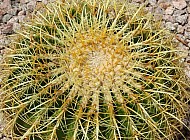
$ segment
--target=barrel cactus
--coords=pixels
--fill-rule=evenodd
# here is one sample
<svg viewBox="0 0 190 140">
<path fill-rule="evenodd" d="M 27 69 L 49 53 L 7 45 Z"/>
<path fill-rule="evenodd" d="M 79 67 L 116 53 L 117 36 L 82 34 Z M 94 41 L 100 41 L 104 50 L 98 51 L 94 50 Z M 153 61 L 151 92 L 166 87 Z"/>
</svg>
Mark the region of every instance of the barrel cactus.
<svg viewBox="0 0 190 140">
<path fill-rule="evenodd" d="M 91 140 L 155 140 L 174 139 L 184 125 L 183 121 L 186 117 L 188 109 L 189 94 L 186 88 L 189 87 L 187 78 L 184 72 L 184 65 L 181 60 L 183 57 L 183 52 L 177 50 L 177 44 L 173 42 L 174 36 L 166 30 L 162 28 L 160 22 L 155 21 L 154 17 L 141 7 L 137 7 L 127 2 L 122 2 L 115 0 L 70 0 L 66 1 L 58 1 L 47 6 L 41 12 L 37 13 L 31 21 L 24 24 L 21 31 L 14 36 L 14 41 L 4 56 L 2 65 L 1 98 L 1 109 L 4 113 L 7 121 L 5 131 L 11 134 L 13 139 L 26 140 Z"/>
</svg>

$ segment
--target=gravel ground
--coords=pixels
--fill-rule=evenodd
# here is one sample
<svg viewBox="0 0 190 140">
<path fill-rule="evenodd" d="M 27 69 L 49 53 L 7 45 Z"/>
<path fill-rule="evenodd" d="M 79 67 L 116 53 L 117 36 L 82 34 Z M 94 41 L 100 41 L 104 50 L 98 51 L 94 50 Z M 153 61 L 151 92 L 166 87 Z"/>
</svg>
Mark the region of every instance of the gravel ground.
<svg viewBox="0 0 190 140">
<path fill-rule="evenodd" d="M 163 27 L 164 26 L 172 32 L 176 33 L 176 39 L 179 43 L 179 47 L 187 52 L 187 56 L 185 60 L 187 69 L 186 72 L 189 77 L 190 77 L 190 0 L 132 0 L 130 1 L 138 5 L 142 4 L 146 2 L 146 8 L 156 16 L 156 18 L 162 18 L 163 23 Z M 39 9 L 41 5 L 53 1 L 51 0 L 0 0 L 0 60 L 2 57 L 3 53 L 10 42 L 10 41 L 7 37 L 7 35 L 12 35 L 15 31 L 20 29 L 20 23 L 22 23 L 26 18 L 28 16 L 33 12 L 35 8 Z M 4 123 L 2 117 L 2 113 L 0 113 L 0 140 L 9 140 L 12 138 L 6 138 L 8 137 L 4 136 L 2 132 Z M 186 130 L 182 130 L 182 131 L 186 137 L 187 140 L 190 140 L 190 135 Z M 184 121 L 189 127 L 190 129 L 190 118 L 186 118 L 188 119 Z M 185 138 L 180 138 L 178 139 L 182 140 Z"/>
</svg>

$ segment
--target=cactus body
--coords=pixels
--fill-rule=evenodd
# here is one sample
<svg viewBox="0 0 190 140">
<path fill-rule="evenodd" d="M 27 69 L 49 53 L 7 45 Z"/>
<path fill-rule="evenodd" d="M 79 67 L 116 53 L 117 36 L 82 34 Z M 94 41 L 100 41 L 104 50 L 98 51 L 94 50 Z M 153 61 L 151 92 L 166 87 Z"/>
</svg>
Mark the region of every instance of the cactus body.
<svg viewBox="0 0 190 140">
<path fill-rule="evenodd" d="M 165 30 L 160 27 L 160 23 L 154 21 L 153 17 L 141 8 L 137 8 L 129 3 L 122 4 L 115 0 L 111 1 L 96 0 L 82 1 L 71 0 L 66 2 L 57 2 L 45 8 L 45 12 L 37 15 L 32 21 L 23 27 L 23 31 L 18 34 L 8 53 L 5 55 L 3 65 L 2 97 L 3 111 L 8 115 L 7 131 L 11 130 L 12 139 L 51 140 L 145 140 L 155 140 L 174 139 L 176 134 L 183 125 L 182 120 L 186 117 L 187 109 L 187 103 L 189 96 L 185 88 L 189 85 L 183 70 L 183 64 L 180 60 L 181 56 L 174 43 L 172 42 L 173 36 Z"/>
</svg>

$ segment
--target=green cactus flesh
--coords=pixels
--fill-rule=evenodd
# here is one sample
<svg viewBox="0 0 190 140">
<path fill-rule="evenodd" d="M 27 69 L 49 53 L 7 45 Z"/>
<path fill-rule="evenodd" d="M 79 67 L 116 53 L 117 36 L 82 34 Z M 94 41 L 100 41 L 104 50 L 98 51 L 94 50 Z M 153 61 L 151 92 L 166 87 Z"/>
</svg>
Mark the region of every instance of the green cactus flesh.
<svg viewBox="0 0 190 140">
<path fill-rule="evenodd" d="M 142 7 L 138 8 L 129 3 L 122 4 L 117 1 L 108 1 L 93 0 L 79 1 L 74 0 L 65 2 L 56 2 L 46 7 L 45 12 L 37 14 L 35 18 L 30 22 L 26 23 L 21 32 L 16 35 L 16 39 L 4 57 L 2 67 L 3 77 L 1 90 L 2 108 L 8 120 L 6 130 L 11 133 L 13 139 L 50 140 L 141 140 L 155 140 L 174 139 L 182 126 L 187 113 L 187 103 L 189 99 L 188 93 L 185 89 L 188 85 L 187 79 L 184 73 L 181 53 L 176 48 L 176 44 L 173 43 L 173 36 L 165 30 L 161 28 L 158 21 L 155 22 L 153 16 L 147 13 Z"/>
</svg>

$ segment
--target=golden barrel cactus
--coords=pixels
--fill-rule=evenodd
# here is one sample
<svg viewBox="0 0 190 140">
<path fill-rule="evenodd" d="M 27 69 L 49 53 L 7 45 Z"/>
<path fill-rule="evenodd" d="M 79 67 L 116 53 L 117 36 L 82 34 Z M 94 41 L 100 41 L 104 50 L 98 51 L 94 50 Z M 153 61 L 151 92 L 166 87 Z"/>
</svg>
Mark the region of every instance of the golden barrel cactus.
<svg viewBox="0 0 190 140">
<path fill-rule="evenodd" d="M 1 92 L 1 109 L 4 113 L 7 121 L 7 125 L 5 131 L 10 132 L 13 139 L 26 140 L 24 139 L 37 140 L 155 140 L 174 139 L 184 125 L 183 121 L 186 117 L 188 109 L 189 94 L 185 88 L 189 87 L 188 80 L 184 72 L 184 65 L 182 61 L 182 52 L 176 49 L 177 45 L 172 41 L 174 36 L 160 26 L 160 22 L 156 21 L 152 15 L 145 11 L 143 7 L 137 7 L 130 3 L 113 0 L 69 0 L 67 1 L 58 1 L 49 5 L 43 9 L 44 12 L 39 13 L 29 22 L 25 24 L 21 31 L 17 34 L 9 50 L 5 55 L 3 60 L 2 69 L 3 74 Z"/>
</svg>

